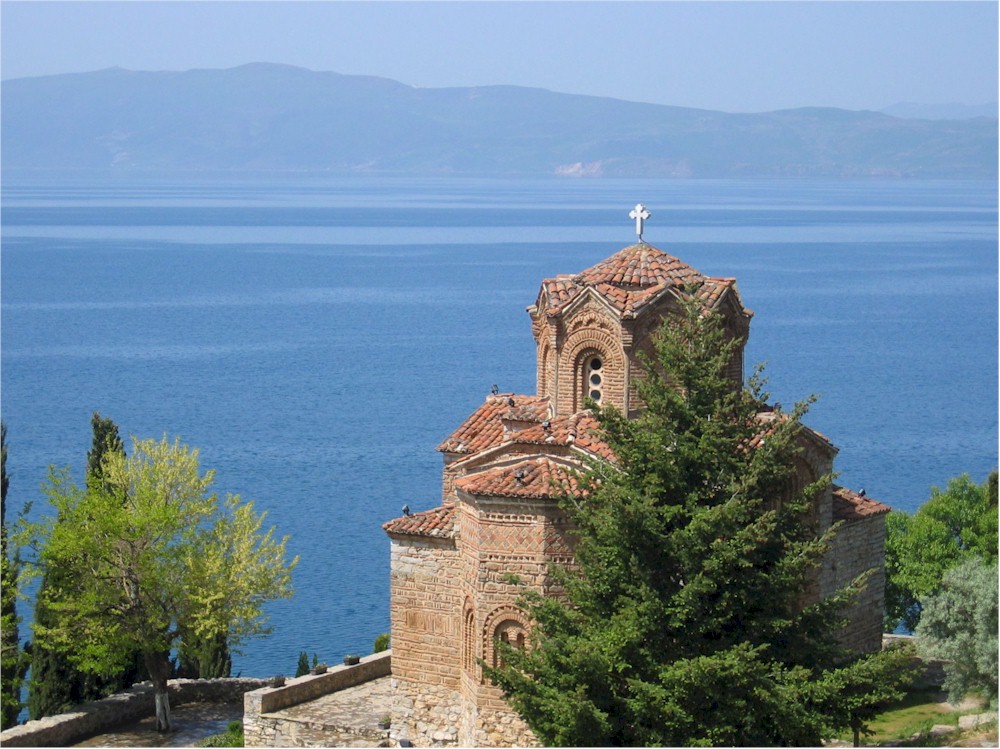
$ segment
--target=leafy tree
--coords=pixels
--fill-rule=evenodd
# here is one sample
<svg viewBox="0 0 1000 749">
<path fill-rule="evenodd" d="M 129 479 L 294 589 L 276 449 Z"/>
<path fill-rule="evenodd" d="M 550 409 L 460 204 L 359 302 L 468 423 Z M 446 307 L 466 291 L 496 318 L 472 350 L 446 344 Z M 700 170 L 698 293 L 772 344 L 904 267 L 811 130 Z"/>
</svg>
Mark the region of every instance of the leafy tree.
<svg viewBox="0 0 1000 749">
<path fill-rule="evenodd" d="M 646 361 L 647 377 L 637 385 L 646 410 L 633 421 L 611 407 L 597 411 L 602 434 L 617 458 L 615 464 L 594 463 L 580 481 L 586 498 L 563 502 L 577 529 L 576 570 L 549 569 L 566 594 L 557 597 L 528 593 L 523 601 L 534 622 L 527 650 L 499 643 L 501 665 L 484 669 L 545 745 L 816 745 L 834 729 L 864 718 L 862 708 L 883 698 L 864 689 L 872 678 L 846 658 L 834 637 L 853 589 L 808 605 L 802 603 L 831 537 L 819 534 L 811 510 L 813 498 L 829 484 L 828 476 L 796 495 L 788 496 L 804 404 L 787 413 L 776 408 L 764 422 L 760 415 L 766 400 L 759 371 L 744 391 L 725 375 L 737 344 L 727 340 L 720 319 L 689 303 L 676 318 L 667 319 L 657 341 L 655 362 Z M 901 678 L 882 653 L 860 660 L 890 684 Z M 849 708 L 836 697 L 853 689 L 858 697 Z"/>
<path fill-rule="evenodd" d="M 957 703 L 971 690 L 980 690 L 990 700 L 992 709 L 996 707 L 998 691 L 998 566 L 996 561 L 989 562 L 974 559 L 962 563 L 945 574 L 939 591 L 922 601 L 923 612 L 916 630 L 918 649 L 923 656 L 944 659 L 945 685 L 951 702 Z"/>
<path fill-rule="evenodd" d="M 966 474 L 951 480 L 944 492 L 933 486 L 931 496 L 912 516 L 900 511 L 891 512 L 887 520 L 886 563 L 886 628 L 891 631 L 901 623 L 910 631 L 915 631 L 921 616 L 921 601 L 940 589 L 946 572 L 966 560 L 976 558 L 989 562 L 997 562 L 998 516 L 997 493 L 997 471 L 993 471 L 982 484 L 977 484 Z"/>
<path fill-rule="evenodd" d="M 112 674 L 126 665 L 129 653 L 140 649 L 154 686 L 157 730 L 171 730 L 166 680 L 171 676 L 170 650 L 192 640 L 204 642 L 223 636 L 235 647 L 249 637 L 267 633 L 262 605 L 273 598 L 291 596 L 291 571 L 297 561 L 285 562 L 285 540 L 275 541 L 273 531 L 261 532 L 264 517 L 255 513 L 252 504 L 230 495 L 221 501 L 211 490 L 214 472 L 200 473 L 197 450 L 164 440 L 133 440 L 131 457 L 110 450 L 101 462 L 102 481 L 91 481 L 86 491 L 73 484 L 65 471 L 52 470 L 46 492 L 57 514 L 26 528 L 37 547 L 40 566 L 61 570 L 74 596 L 51 595 L 41 603 L 51 606 L 60 614 L 51 626 L 36 626 L 36 639 L 67 657 L 77 668 L 97 674 Z"/>
<path fill-rule="evenodd" d="M 32 645 L 32 675 L 30 680 L 28 705 L 30 718 L 35 719 L 64 712 L 79 703 L 98 699 L 127 688 L 146 677 L 141 651 L 135 651 L 123 657 L 121 669 L 109 674 L 96 674 L 78 668 L 61 653 L 36 640 Z M 124 455 L 124 445 L 119 434 L 119 429 L 113 420 L 94 412 L 91 419 L 92 433 L 92 445 L 87 455 L 87 490 L 113 491 L 103 473 L 103 462 L 109 454 Z M 59 598 L 76 594 L 70 581 L 59 567 L 50 566 L 45 569 L 36 603 L 35 620 L 37 628 L 51 628 L 57 625 L 60 614 L 56 602 Z M 116 488 L 120 501 L 124 502 L 123 488 Z"/>
<path fill-rule="evenodd" d="M 17 551 L 11 559 L 8 547 L 8 532 L 6 524 L 6 504 L 9 486 L 9 478 L 6 467 L 7 455 L 6 424 L 0 422 L 0 644 L 2 656 L 0 660 L 0 730 L 16 725 L 18 716 L 22 707 L 20 696 L 22 682 L 29 664 L 28 656 L 21 648 L 19 638 L 19 619 L 16 610 L 20 561 Z"/>
</svg>

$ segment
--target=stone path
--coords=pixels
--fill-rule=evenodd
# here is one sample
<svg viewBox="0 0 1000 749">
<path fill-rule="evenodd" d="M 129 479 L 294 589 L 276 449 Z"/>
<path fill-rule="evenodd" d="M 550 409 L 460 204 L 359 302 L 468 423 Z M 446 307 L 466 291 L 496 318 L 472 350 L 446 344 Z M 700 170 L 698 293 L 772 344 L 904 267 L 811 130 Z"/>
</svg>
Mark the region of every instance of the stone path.
<svg viewBox="0 0 1000 749">
<path fill-rule="evenodd" d="M 379 728 L 379 721 L 390 712 L 392 697 L 389 677 L 383 677 L 272 713 L 262 714 L 262 718 L 281 720 L 281 726 L 277 744 L 287 746 L 320 746 L 365 747 L 390 746 L 389 729 Z"/>
<path fill-rule="evenodd" d="M 190 703 L 171 708 L 171 718 L 176 730 L 170 733 L 162 734 L 155 731 L 155 718 L 151 716 L 135 723 L 127 724 L 112 732 L 101 734 L 74 745 L 78 747 L 193 747 L 199 740 L 215 734 L 224 733 L 229 722 L 242 719 L 243 703 Z"/>
</svg>

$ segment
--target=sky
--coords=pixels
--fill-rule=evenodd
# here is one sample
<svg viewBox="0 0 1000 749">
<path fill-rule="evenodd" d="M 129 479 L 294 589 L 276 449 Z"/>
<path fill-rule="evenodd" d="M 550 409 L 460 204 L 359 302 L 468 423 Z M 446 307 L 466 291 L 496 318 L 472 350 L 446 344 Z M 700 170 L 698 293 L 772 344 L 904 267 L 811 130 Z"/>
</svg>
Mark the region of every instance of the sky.
<svg viewBox="0 0 1000 749">
<path fill-rule="evenodd" d="M 998 3 L 993 0 L 903 0 L 836 2 L 821 0 L 693 0 L 625 2 L 592 0 L 538 2 L 532 0 L 370 1 L 169 0 L 94 1 L 0 0 L 0 75 L 3 79 L 96 70 L 116 66 L 134 70 L 179 70 L 232 67 L 251 62 L 283 63 L 320 71 L 379 76 L 422 88 L 506 84 L 637 101 L 733 112 L 757 112 L 804 106 L 878 110 L 901 102 L 982 104 L 998 100 Z"/>
</svg>

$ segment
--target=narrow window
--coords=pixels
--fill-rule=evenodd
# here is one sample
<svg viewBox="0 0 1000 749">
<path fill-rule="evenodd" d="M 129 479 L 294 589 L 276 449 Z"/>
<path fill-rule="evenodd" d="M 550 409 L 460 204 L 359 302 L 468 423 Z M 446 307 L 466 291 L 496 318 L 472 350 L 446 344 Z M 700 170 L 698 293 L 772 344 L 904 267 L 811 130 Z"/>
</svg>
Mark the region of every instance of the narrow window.
<svg viewBox="0 0 1000 749">
<path fill-rule="evenodd" d="M 583 370 L 583 391 L 584 395 L 589 397 L 597 403 L 601 402 L 603 394 L 603 358 L 599 355 L 594 355 L 585 359 Z"/>
</svg>

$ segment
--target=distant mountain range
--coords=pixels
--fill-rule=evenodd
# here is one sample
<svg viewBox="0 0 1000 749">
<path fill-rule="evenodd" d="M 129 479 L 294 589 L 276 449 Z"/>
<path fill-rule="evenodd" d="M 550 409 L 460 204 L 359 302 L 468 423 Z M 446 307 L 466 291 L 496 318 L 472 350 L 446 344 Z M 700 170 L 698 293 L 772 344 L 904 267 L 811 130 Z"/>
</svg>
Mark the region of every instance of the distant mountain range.
<svg viewBox="0 0 1000 749">
<path fill-rule="evenodd" d="M 183 72 L 138 72 L 115 68 L 95 72 L 7 80 L 0 85 L 3 169 L 298 171 L 334 174 L 525 176 L 997 178 L 998 124 L 996 116 L 960 120 L 914 119 L 869 111 L 805 108 L 754 114 L 735 114 L 507 86 L 423 89 L 382 78 L 316 72 L 289 66 L 259 63 L 223 70 L 194 70 Z"/>
</svg>

